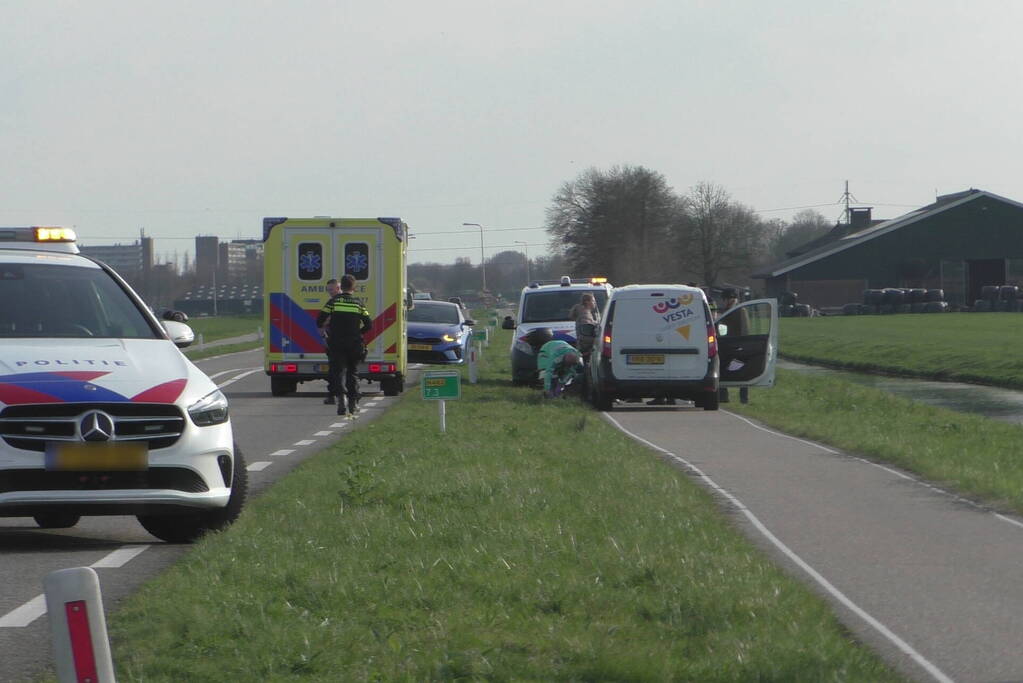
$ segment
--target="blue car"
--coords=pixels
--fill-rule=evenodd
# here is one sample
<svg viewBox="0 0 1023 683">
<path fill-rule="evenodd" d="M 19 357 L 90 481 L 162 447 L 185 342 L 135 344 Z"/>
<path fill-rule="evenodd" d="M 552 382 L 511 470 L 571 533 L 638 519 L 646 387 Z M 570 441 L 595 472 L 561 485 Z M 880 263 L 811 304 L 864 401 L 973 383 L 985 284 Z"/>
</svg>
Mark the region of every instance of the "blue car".
<svg viewBox="0 0 1023 683">
<path fill-rule="evenodd" d="M 462 364 L 468 356 L 474 321 L 465 318 L 460 307 L 453 303 L 438 301 L 416 300 L 412 309 L 408 312 L 407 327 L 407 361 L 431 364 Z"/>
</svg>

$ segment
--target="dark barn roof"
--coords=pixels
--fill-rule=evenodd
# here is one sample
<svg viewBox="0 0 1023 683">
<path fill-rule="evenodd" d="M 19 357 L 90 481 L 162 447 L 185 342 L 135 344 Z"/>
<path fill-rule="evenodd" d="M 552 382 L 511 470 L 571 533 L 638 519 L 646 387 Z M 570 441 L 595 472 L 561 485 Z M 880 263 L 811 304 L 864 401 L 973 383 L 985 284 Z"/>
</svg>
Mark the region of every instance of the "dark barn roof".
<svg viewBox="0 0 1023 683">
<path fill-rule="evenodd" d="M 768 279 L 783 275 L 791 271 L 912 224 L 916 223 L 953 208 L 981 198 L 985 196 L 1023 209 L 1023 204 L 982 190 L 972 189 L 961 192 L 940 196 L 932 203 L 893 219 L 882 221 L 874 221 L 860 229 L 847 225 L 838 225 L 826 235 L 798 248 L 793 252 L 800 252 L 790 258 L 772 265 L 752 275 L 753 278 Z"/>
</svg>

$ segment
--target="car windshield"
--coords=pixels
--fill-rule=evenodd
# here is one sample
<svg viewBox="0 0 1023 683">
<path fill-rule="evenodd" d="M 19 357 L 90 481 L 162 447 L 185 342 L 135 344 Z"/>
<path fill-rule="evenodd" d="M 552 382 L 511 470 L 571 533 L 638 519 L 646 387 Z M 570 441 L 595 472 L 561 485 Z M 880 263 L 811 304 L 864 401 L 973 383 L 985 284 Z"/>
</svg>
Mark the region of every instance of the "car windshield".
<svg viewBox="0 0 1023 683">
<path fill-rule="evenodd" d="M 602 289 L 594 290 L 565 289 L 533 292 L 526 295 L 523 304 L 522 323 L 530 323 L 564 321 L 570 321 L 570 311 L 575 304 L 580 303 L 580 299 L 583 293 L 589 293 L 594 296 L 598 310 L 602 310 L 607 300 L 607 291 Z"/>
<path fill-rule="evenodd" d="M 32 263 L 0 264 L 0 338 L 51 337 L 161 338 L 126 292 L 105 272 L 98 268 Z"/>
<path fill-rule="evenodd" d="M 458 307 L 454 304 L 442 304 L 422 302 L 417 302 L 414 307 L 409 311 L 408 322 L 433 323 L 458 324 L 459 320 Z"/>
</svg>

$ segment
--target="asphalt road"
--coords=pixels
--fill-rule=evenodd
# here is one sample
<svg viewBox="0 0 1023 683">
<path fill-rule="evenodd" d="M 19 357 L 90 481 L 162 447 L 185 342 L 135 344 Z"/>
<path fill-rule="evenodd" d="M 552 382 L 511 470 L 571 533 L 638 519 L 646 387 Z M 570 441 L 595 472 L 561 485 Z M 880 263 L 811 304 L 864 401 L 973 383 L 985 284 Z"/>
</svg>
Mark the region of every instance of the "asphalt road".
<svg viewBox="0 0 1023 683">
<path fill-rule="evenodd" d="M 830 600 L 844 625 L 898 669 L 921 681 L 1023 681 L 1023 652 L 1019 638 L 1023 601 L 1023 520 L 998 514 L 914 479 L 904 472 L 772 431 L 729 412 L 624 405 L 605 415 L 614 424 L 670 455 L 670 459 L 704 485 L 713 488 L 738 525 L 780 565 Z"/>
<path fill-rule="evenodd" d="M 191 546 L 164 543 L 149 535 L 133 517 L 86 517 L 74 528 L 63 530 L 40 530 L 31 518 L 0 518 L 0 682 L 21 681 L 36 676 L 52 666 L 49 626 L 42 597 L 42 580 L 49 572 L 70 567 L 93 566 L 99 575 L 105 610 L 109 613 L 124 598 L 179 559 Z M 262 349 L 197 361 L 199 365 L 228 395 L 235 437 L 249 465 L 250 496 L 257 495 L 307 457 L 344 437 L 344 433 L 371 421 L 396 399 L 383 396 L 377 384 L 362 384 L 363 398 L 360 417 L 352 423 L 334 415 L 334 406 L 322 405 L 326 385 L 322 382 L 303 383 L 296 394 L 275 398 L 270 395 L 269 382 L 262 370 Z"/>
</svg>

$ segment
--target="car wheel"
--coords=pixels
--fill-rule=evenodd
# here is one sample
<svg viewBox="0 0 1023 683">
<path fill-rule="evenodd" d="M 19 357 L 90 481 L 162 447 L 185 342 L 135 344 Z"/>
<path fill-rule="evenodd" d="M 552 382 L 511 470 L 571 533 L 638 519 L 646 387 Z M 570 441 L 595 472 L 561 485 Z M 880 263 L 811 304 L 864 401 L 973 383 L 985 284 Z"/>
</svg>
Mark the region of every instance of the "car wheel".
<svg viewBox="0 0 1023 683">
<path fill-rule="evenodd" d="M 590 400 L 596 410 L 603 411 L 611 411 L 613 404 L 613 397 L 601 391 L 600 390 L 596 383 L 591 383 L 589 392 Z"/>
<path fill-rule="evenodd" d="M 39 527 L 45 529 L 59 529 L 70 528 L 76 525 L 81 519 L 81 515 L 71 513 L 59 512 L 48 512 L 35 515 L 34 519 Z"/>
<path fill-rule="evenodd" d="M 236 442 L 234 448 L 234 466 L 232 477 L 231 493 L 227 504 L 224 508 L 208 511 L 178 515 L 137 515 L 138 522 L 153 536 L 170 543 L 189 543 L 193 542 L 209 531 L 223 530 L 238 518 L 248 493 L 248 478 L 245 460 Z"/>
<path fill-rule="evenodd" d="M 289 393 L 294 392 L 297 388 L 297 382 L 283 378 L 271 377 L 271 394 L 276 397 L 283 396 Z"/>
<path fill-rule="evenodd" d="M 385 378 L 380 381 L 381 388 L 385 396 L 397 396 L 401 392 L 403 383 L 398 378 L 390 377 L 389 378 Z"/>
<path fill-rule="evenodd" d="M 705 397 L 701 401 L 697 402 L 697 405 L 708 411 L 718 410 L 719 406 L 719 397 L 716 391 L 712 393 L 707 393 Z"/>
</svg>

